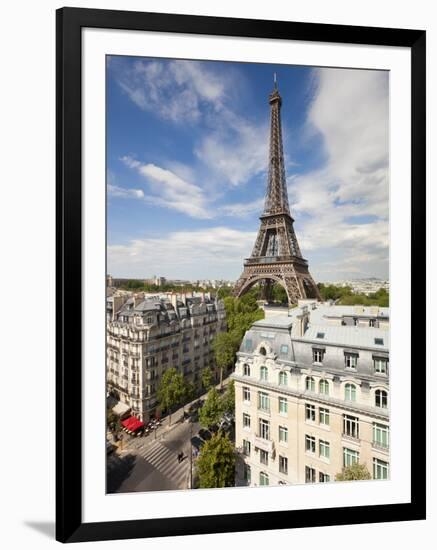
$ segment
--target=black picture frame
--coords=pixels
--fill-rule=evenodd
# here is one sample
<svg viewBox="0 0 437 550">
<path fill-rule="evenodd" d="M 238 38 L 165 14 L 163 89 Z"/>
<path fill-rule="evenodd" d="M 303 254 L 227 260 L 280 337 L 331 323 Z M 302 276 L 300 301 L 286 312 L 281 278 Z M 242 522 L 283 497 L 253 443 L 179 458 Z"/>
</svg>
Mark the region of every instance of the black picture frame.
<svg viewBox="0 0 437 550">
<path fill-rule="evenodd" d="M 63 542 L 74 542 L 227 532 L 267 529 L 401 521 L 425 519 L 426 510 L 425 487 L 425 436 L 426 432 L 425 375 L 424 295 L 425 289 L 425 68 L 426 34 L 424 30 L 414 30 L 255 20 L 91 9 L 61 8 L 56 13 L 57 115 L 57 229 L 57 289 L 56 338 L 57 348 L 56 415 L 56 540 Z M 81 424 L 82 286 L 81 141 L 81 77 L 82 59 L 81 32 L 84 27 L 228 36 L 405 47 L 411 49 L 411 168 L 412 194 L 411 253 L 412 297 L 420 287 L 420 300 L 412 300 L 412 320 L 420 318 L 422 323 L 412 322 L 412 330 L 414 375 L 411 379 L 411 503 L 320 509 L 237 514 L 92 523 L 82 523 L 82 443 Z"/>
</svg>

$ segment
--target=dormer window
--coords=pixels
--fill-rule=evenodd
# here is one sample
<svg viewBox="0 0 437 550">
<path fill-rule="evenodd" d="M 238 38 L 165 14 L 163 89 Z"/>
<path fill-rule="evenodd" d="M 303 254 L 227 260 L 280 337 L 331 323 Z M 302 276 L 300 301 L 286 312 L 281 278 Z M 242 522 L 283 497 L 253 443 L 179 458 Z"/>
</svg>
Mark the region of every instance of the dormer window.
<svg viewBox="0 0 437 550">
<path fill-rule="evenodd" d="M 323 361 L 325 351 L 324 349 L 314 348 L 313 349 L 313 362 L 316 363 L 321 364 Z"/>
<path fill-rule="evenodd" d="M 349 369 L 356 370 L 357 367 L 358 355 L 357 353 L 344 352 L 345 362 L 345 368 Z"/>
<path fill-rule="evenodd" d="M 379 357 L 375 357 L 373 358 L 374 364 L 374 371 L 377 375 L 378 374 L 386 375 L 388 371 L 388 360 L 387 358 Z"/>
<path fill-rule="evenodd" d="M 268 379 L 268 370 L 266 366 L 261 366 L 260 369 L 260 380 L 265 381 L 269 380 Z"/>
<path fill-rule="evenodd" d="M 243 372 L 244 376 L 250 376 L 250 365 L 246 364 L 244 364 L 243 367 Z"/>
<path fill-rule="evenodd" d="M 265 347 L 260 347 L 259 352 L 261 355 L 265 356 L 267 353 Z"/>
</svg>

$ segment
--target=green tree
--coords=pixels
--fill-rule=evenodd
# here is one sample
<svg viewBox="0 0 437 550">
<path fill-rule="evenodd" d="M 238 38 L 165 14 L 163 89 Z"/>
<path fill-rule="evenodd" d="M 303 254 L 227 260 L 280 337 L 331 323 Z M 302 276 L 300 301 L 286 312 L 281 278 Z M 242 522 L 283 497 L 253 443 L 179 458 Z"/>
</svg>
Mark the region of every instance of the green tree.
<svg viewBox="0 0 437 550">
<path fill-rule="evenodd" d="M 169 424 L 171 424 L 171 413 L 173 408 L 183 402 L 186 396 L 186 386 L 182 374 L 178 373 L 175 368 L 170 368 L 164 372 L 159 385 L 157 393 L 158 401 L 162 410 L 169 412 Z"/>
<path fill-rule="evenodd" d="M 221 332 L 216 335 L 213 341 L 213 348 L 216 364 L 220 370 L 220 386 L 222 386 L 223 376 L 223 371 L 227 369 L 234 364 L 234 357 L 239 345 L 234 335 L 229 332 Z"/>
<path fill-rule="evenodd" d="M 223 403 L 219 393 L 215 387 L 212 387 L 209 391 L 206 399 L 203 405 L 199 411 L 199 421 L 202 426 L 208 429 L 217 424 L 218 424 L 223 414 Z"/>
<path fill-rule="evenodd" d="M 336 475 L 336 481 L 366 480 L 371 479 L 371 476 L 366 466 L 357 462 L 343 468 L 341 472 Z"/>
<path fill-rule="evenodd" d="M 222 407 L 223 413 L 228 413 L 234 415 L 235 413 L 235 387 L 234 380 L 231 380 L 227 386 L 226 390 L 222 398 Z"/>
<path fill-rule="evenodd" d="M 121 427 L 120 419 L 118 415 L 116 415 L 110 407 L 109 409 L 108 407 L 106 416 L 107 422 L 107 429 L 111 430 L 112 432 L 116 432 L 120 431 Z"/>
<path fill-rule="evenodd" d="M 273 286 L 272 291 L 272 297 L 275 302 L 278 302 L 283 304 L 287 304 L 288 302 L 288 297 L 286 291 L 283 286 L 277 283 L 276 282 Z"/>
<path fill-rule="evenodd" d="M 203 388 L 207 390 L 213 385 L 213 374 L 210 368 L 208 367 L 207 367 L 202 370 L 201 379 Z"/>
<path fill-rule="evenodd" d="M 199 477 L 199 483 L 201 488 L 221 488 L 234 486 L 235 470 L 235 453 L 234 448 L 228 437 L 220 431 L 216 434 L 214 434 L 212 438 L 203 445 L 197 463 L 197 470 Z"/>
</svg>

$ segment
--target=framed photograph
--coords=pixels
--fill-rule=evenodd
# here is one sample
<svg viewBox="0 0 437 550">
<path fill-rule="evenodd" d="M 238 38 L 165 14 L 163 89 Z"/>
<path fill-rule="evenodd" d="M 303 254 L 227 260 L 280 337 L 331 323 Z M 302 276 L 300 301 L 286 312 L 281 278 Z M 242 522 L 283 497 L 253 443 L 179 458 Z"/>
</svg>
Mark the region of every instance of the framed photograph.
<svg viewBox="0 0 437 550">
<path fill-rule="evenodd" d="M 425 197 L 425 31 L 68 8 L 57 12 L 57 540 L 72 542 L 425 519 Z"/>
</svg>

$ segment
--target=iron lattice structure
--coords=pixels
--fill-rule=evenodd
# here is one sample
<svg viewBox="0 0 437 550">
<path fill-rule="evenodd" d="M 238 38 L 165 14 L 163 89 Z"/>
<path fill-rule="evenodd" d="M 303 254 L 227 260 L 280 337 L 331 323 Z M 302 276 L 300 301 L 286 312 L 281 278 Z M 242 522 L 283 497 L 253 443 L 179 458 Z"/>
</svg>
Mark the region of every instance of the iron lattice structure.
<svg viewBox="0 0 437 550">
<path fill-rule="evenodd" d="M 245 260 L 244 269 L 234 288 L 234 295 L 239 297 L 249 290 L 254 284 L 259 283 L 264 287 L 264 298 L 270 301 L 272 285 L 276 282 L 282 285 L 286 290 L 289 304 L 297 303 L 297 299 L 312 298 L 320 299 L 319 291 L 308 269 L 308 263 L 302 256 L 293 226 L 294 220 L 291 216 L 289 207 L 285 173 L 281 123 L 281 110 L 282 100 L 275 81 L 275 87 L 269 98 L 269 103 L 271 107 L 271 119 L 268 180 L 264 211 L 260 218 L 261 222 L 251 257 Z"/>
</svg>

